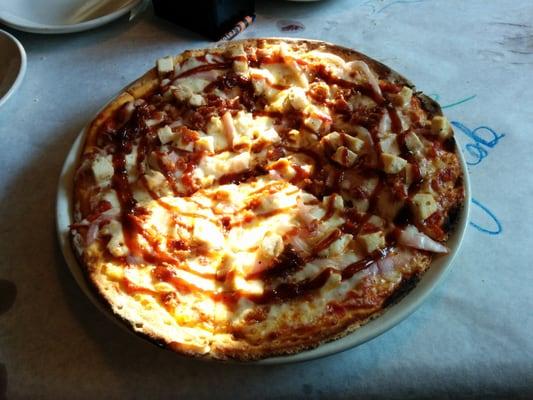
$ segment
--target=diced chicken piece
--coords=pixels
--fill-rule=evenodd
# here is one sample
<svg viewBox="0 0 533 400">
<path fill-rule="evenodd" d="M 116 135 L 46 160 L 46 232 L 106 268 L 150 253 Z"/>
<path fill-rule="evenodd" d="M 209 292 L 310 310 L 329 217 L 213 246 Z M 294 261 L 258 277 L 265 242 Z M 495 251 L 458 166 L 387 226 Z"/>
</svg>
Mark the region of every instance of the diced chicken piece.
<svg viewBox="0 0 533 400">
<path fill-rule="evenodd" d="M 176 139 L 177 135 L 177 133 L 173 132 L 171 128 L 167 125 L 163 127 L 158 129 L 157 134 L 162 144 L 166 144 Z"/>
<path fill-rule="evenodd" d="M 208 153 L 209 154 L 213 154 L 214 152 L 214 138 L 211 136 L 206 136 L 198 139 L 195 143 L 195 149 L 198 151 L 204 151 Z"/>
<path fill-rule="evenodd" d="M 376 232 L 368 233 L 367 234 L 359 235 L 358 238 L 359 243 L 363 246 L 367 253 L 370 253 L 385 246 L 385 239 L 384 234 L 381 230 Z"/>
<path fill-rule="evenodd" d="M 384 171 L 389 174 L 396 174 L 403 170 L 407 164 L 407 161 L 404 159 L 395 155 L 386 153 L 382 153 L 381 158 L 384 167 Z"/>
<path fill-rule="evenodd" d="M 432 134 L 437 135 L 442 139 L 445 139 L 451 136 L 452 130 L 449 122 L 446 117 L 442 116 L 435 116 L 431 122 L 431 130 Z"/>
<path fill-rule="evenodd" d="M 343 139 L 346 146 L 347 147 L 352 151 L 358 154 L 363 150 L 364 146 L 364 141 L 356 137 L 355 137 L 345 134 Z"/>
<path fill-rule="evenodd" d="M 387 134 L 380 140 L 380 144 L 381 150 L 385 153 L 394 155 L 398 155 L 400 154 L 400 150 L 397 139 L 397 135 L 393 134 Z"/>
<path fill-rule="evenodd" d="M 122 226 L 117 220 L 112 220 L 101 229 L 101 233 L 105 235 L 110 235 L 111 237 L 107 245 L 107 247 L 111 254 L 116 257 L 122 257 L 128 254 L 129 250 L 125 243 Z"/>
<path fill-rule="evenodd" d="M 236 153 L 224 152 L 216 155 L 202 158 L 196 171 L 202 171 L 202 177 L 212 177 L 215 179 L 223 175 L 241 172 L 248 169 L 250 164 L 250 153 L 248 152 Z"/>
<path fill-rule="evenodd" d="M 236 73 L 241 74 L 247 74 L 249 69 L 248 66 L 247 55 L 244 49 L 242 44 L 237 44 L 228 48 L 227 54 L 230 58 L 234 58 L 233 65 L 233 69 Z"/>
<path fill-rule="evenodd" d="M 198 94 L 192 94 L 190 98 L 189 99 L 189 104 L 193 106 L 194 107 L 199 107 L 205 105 L 206 105 L 206 101 L 204 97 L 202 95 Z"/>
<path fill-rule="evenodd" d="M 319 251 L 319 255 L 323 257 L 334 257 L 342 255 L 345 251 L 347 247 L 353 239 L 353 236 L 350 234 L 344 234 L 336 240 L 328 247 L 320 252 Z"/>
<path fill-rule="evenodd" d="M 235 60 L 233 63 L 233 70 L 238 74 L 245 75 L 247 74 L 249 70 L 248 66 L 248 62 L 243 60 Z"/>
<path fill-rule="evenodd" d="M 124 275 L 124 269 L 120 266 L 116 265 L 112 263 L 107 263 L 103 265 L 103 273 L 111 280 L 115 281 L 119 281 L 123 279 Z"/>
<path fill-rule="evenodd" d="M 286 65 L 290 67 L 294 74 L 294 78 L 299 85 L 305 88 L 307 88 L 309 84 L 307 77 L 293 57 L 292 52 L 287 43 L 281 41 L 280 46 L 280 54 L 284 61 Z"/>
<path fill-rule="evenodd" d="M 327 145 L 330 149 L 334 150 L 339 147 L 343 145 L 343 141 L 339 132 L 334 131 L 323 137 L 321 140 L 322 143 Z"/>
<path fill-rule="evenodd" d="M 287 97 L 291 107 L 298 111 L 302 111 L 309 105 L 309 101 L 306 94 L 305 90 L 299 87 L 293 87 L 290 91 Z"/>
<path fill-rule="evenodd" d="M 215 249 L 220 249 L 224 247 L 224 243 L 225 241 L 224 236 L 219 228 L 215 224 L 208 220 L 200 218 L 196 218 L 194 224 L 192 236 L 193 240 L 209 245 L 210 248 Z"/>
<path fill-rule="evenodd" d="M 217 116 L 213 116 L 209 121 L 205 129 L 206 133 L 210 136 L 214 138 L 214 145 L 215 151 L 220 151 L 228 148 L 233 143 L 228 143 L 226 136 L 224 132 L 224 127 L 221 118 Z"/>
<path fill-rule="evenodd" d="M 368 223 L 380 228 L 382 228 L 384 227 L 386 222 L 384 219 L 377 215 L 371 215 L 368 219 L 367 221 Z"/>
<path fill-rule="evenodd" d="M 329 207 L 330 202 L 333 201 L 332 205 L 334 210 L 341 211 L 344 209 L 344 202 L 343 197 L 335 193 L 333 195 L 327 196 L 324 197 L 322 202 L 324 207 Z"/>
<path fill-rule="evenodd" d="M 382 116 L 378 125 L 378 137 L 382 137 L 388 134 L 390 134 L 392 127 L 392 122 L 388 112 L 384 112 Z"/>
<path fill-rule="evenodd" d="M 165 195 L 170 194 L 170 189 L 168 188 L 168 184 L 165 176 L 161 172 L 154 170 L 149 170 L 144 176 L 149 189 L 155 193 L 161 196 Z"/>
<path fill-rule="evenodd" d="M 275 77 L 269 70 L 265 69 L 254 68 L 250 68 L 249 70 L 251 77 L 252 84 L 254 88 L 254 92 L 256 95 L 267 94 L 269 87 L 269 83 L 275 83 Z"/>
<path fill-rule="evenodd" d="M 405 182 L 407 185 L 411 185 L 419 176 L 419 170 L 415 165 L 408 163 L 405 168 Z"/>
<path fill-rule="evenodd" d="M 291 129 L 287 134 L 287 138 L 290 143 L 299 147 L 301 142 L 302 136 L 299 130 L 293 129 Z"/>
<path fill-rule="evenodd" d="M 102 199 L 109 202 L 111 204 L 112 208 L 119 209 L 120 207 L 120 202 L 116 191 L 112 189 L 108 189 L 110 190 L 105 191 L 103 195 L 102 194 Z"/>
<path fill-rule="evenodd" d="M 275 129 L 271 128 L 261 132 L 260 137 L 265 140 L 271 143 L 276 143 L 280 141 L 281 139 L 279 135 Z"/>
<path fill-rule="evenodd" d="M 159 74 L 163 74 L 175 71 L 174 70 L 174 62 L 173 57 L 169 56 L 168 57 L 164 57 L 157 60 L 157 67 Z"/>
<path fill-rule="evenodd" d="M 413 207 L 413 211 L 419 220 L 422 221 L 426 219 L 431 215 L 438 210 L 438 206 L 434 198 L 431 194 L 427 193 L 419 193 L 411 198 Z"/>
<path fill-rule="evenodd" d="M 356 161 L 358 157 L 357 154 L 352 151 L 346 147 L 344 146 L 340 146 L 342 147 L 338 147 L 334 154 L 333 154 L 331 158 L 335 161 L 341 165 L 345 167 L 351 167 Z"/>
<path fill-rule="evenodd" d="M 109 155 L 105 156 L 99 155 L 93 161 L 91 166 L 96 182 L 99 186 L 103 186 L 107 184 L 111 179 L 114 173 L 114 168 L 112 162 L 112 157 Z"/>
<path fill-rule="evenodd" d="M 355 153 L 359 153 L 363 149 L 364 145 L 364 141 L 356 137 L 351 136 L 343 133 L 336 132 L 332 132 L 327 135 L 323 137 L 322 142 L 328 145 L 330 149 L 334 150 L 341 146 L 345 146 L 350 150 Z"/>
<path fill-rule="evenodd" d="M 299 171 L 306 172 L 307 176 L 311 176 L 314 168 L 312 160 L 308 157 L 302 154 L 297 153 L 285 158 L 281 158 L 267 165 L 266 169 L 272 172 L 270 174 L 279 175 L 285 179 L 290 180 L 294 178 L 297 174 L 295 166 L 299 167 Z"/>
<path fill-rule="evenodd" d="M 409 105 L 411 101 L 413 92 L 409 87 L 404 86 L 399 93 L 396 94 L 390 97 L 392 101 L 395 106 L 403 108 Z"/>
<path fill-rule="evenodd" d="M 304 122 L 305 126 L 309 128 L 311 130 L 316 133 L 320 133 L 321 130 L 323 126 L 324 122 L 322 119 L 315 115 L 311 115 L 306 118 L 305 118 Z"/>
<path fill-rule="evenodd" d="M 424 146 L 422 142 L 418 136 L 413 132 L 409 132 L 405 137 L 405 144 L 409 150 L 410 151 L 415 154 L 416 154 L 420 152 L 424 149 Z"/>
<path fill-rule="evenodd" d="M 275 258 L 279 256 L 282 252 L 284 248 L 283 240 L 281 236 L 275 233 L 267 232 L 261 243 L 261 253 L 269 257 Z"/>
<path fill-rule="evenodd" d="M 165 119 L 166 113 L 164 112 L 156 112 L 154 116 L 152 118 L 148 119 L 147 118 L 144 122 L 146 126 L 151 127 L 161 124 Z"/>
<path fill-rule="evenodd" d="M 177 129 L 179 129 L 179 133 L 176 140 L 174 140 L 175 146 L 181 150 L 189 152 L 193 152 L 195 147 L 195 141 L 200 138 L 199 132 L 190 129 L 184 126 L 182 126 Z"/>
</svg>

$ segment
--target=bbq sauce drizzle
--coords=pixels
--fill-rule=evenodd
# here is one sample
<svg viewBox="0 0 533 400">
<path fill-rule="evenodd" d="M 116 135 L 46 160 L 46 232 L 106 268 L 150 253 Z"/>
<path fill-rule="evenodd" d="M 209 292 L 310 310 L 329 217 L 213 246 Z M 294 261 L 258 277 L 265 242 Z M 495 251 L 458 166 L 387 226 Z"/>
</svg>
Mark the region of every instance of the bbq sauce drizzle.
<svg viewBox="0 0 533 400">
<path fill-rule="evenodd" d="M 112 137 L 114 173 L 112 179 L 112 187 L 117 193 L 121 207 L 120 221 L 123 227 L 125 243 L 133 257 L 139 257 L 157 267 L 153 270 L 154 279 L 170 283 L 180 292 L 190 292 L 190 284 L 176 276 L 172 268 L 185 269 L 205 278 L 215 279 L 217 274 L 199 274 L 190 270 L 180 259 L 160 250 L 158 243 L 143 231 L 141 222 L 144 210 L 137 206 L 128 179 L 125 160 L 130 151 L 133 142 L 138 141 L 136 167 L 141 182 L 153 198 L 159 201 L 158 195 L 150 190 L 143 175 L 143 164 L 151 150 L 159 145 L 157 137 L 144 122 L 154 110 L 145 103 L 136 107 L 130 119 L 120 128 L 104 137 Z M 396 235 L 389 235 L 387 247 L 375 251 L 365 258 L 347 266 L 342 271 L 328 266 L 315 277 L 294 283 L 282 283 L 266 290 L 262 295 L 249 295 L 236 292 L 206 293 L 215 300 L 234 303 L 243 296 L 258 304 L 268 304 L 303 296 L 324 286 L 332 274 L 339 273 L 343 281 L 349 279 L 358 272 L 366 269 L 391 253 Z M 392 131 L 396 133 L 402 156 L 414 166 L 415 183 L 411 185 L 407 197 L 418 190 L 422 180 L 417 162 L 405 145 L 405 136 L 409 131 L 402 132 L 402 123 L 396 109 L 381 95 L 375 92 L 369 84 L 357 84 L 332 76 L 323 65 L 314 65 L 307 71 L 319 81 L 371 97 L 378 104 L 377 116 L 389 113 Z M 344 171 L 327 159 L 314 148 L 298 148 L 293 149 L 312 158 L 315 164 L 315 173 L 309 177 L 303 171 L 297 171 L 297 183 L 305 182 L 304 187 L 310 182 L 316 186 L 313 194 L 320 198 L 331 193 L 339 193 Z M 206 87 L 205 93 L 211 92 L 215 87 L 223 88 L 239 87 L 249 103 L 240 105 L 255 115 L 267 115 L 279 122 L 287 118 L 298 128 L 302 129 L 301 116 L 298 112 L 287 115 L 275 112 L 266 112 L 262 100 L 250 93 L 250 81 L 246 79 L 226 78 L 230 74 L 225 74 Z M 368 215 L 356 221 L 348 219 L 342 229 L 336 229 L 320 241 L 313 250 L 313 255 L 328 247 L 346 231 L 354 233 L 362 230 L 368 218 L 376 208 L 376 202 L 384 185 L 384 175 L 378 171 L 378 183 L 368 198 L 369 202 Z M 196 189 L 190 174 L 203 154 L 192 154 L 180 161 L 184 173 L 182 181 L 190 194 Z M 245 182 L 266 172 L 260 165 L 254 169 L 242 173 L 225 175 L 218 179 L 219 184 Z M 224 71 L 230 68 L 233 60 L 201 65 L 174 76 L 178 79 L 215 69 Z M 264 272 L 265 277 L 300 268 L 308 261 L 293 258 L 280 261 L 271 269 Z M 378 118 L 367 120 L 367 127 L 371 134 L 378 159 L 382 151 L 377 134 Z M 175 195 L 179 194 L 172 169 L 159 165 Z M 269 58 L 258 58 L 249 64 L 256 66 L 284 62 L 282 58 L 276 56 Z M 152 292 L 148 289 L 137 287 L 124 277 L 123 286 L 129 293 Z M 395 222 L 402 225 L 413 222 L 407 207 L 400 212 Z M 388 85 L 380 83 L 381 90 L 385 93 L 396 93 L 399 89 L 393 84 Z M 334 214 L 333 196 L 328 200 L 325 220 Z M 369 166 L 363 163 L 354 167 L 362 171 L 369 170 L 375 172 L 375 166 Z M 140 235 L 150 244 L 151 251 L 144 249 L 138 241 Z M 328 186 L 326 170 L 334 174 L 333 184 Z M 230 103 L 215 99 L 215 104 L 221 104 L 225 107 L 235 107 Z M 203 108 L 209 117 L 212 111 L 209 104 Z M 284 85 L 271 85 L 278 90 L 286 89 Z M 283 146 L 288 150 L 292 146 L 284 141 Z M 171 207 L 160 201 L 164 207 Z M 255 103 L 250 105 L 251 97 Z M 324 101 L 323 105 L 332 106 Z M 201 106 L 196 112 L 202 112 Z M 357 114 L 351 114 L 351 120 Z M 281 155 L 286 151 L 281 148 Z"/>
</svg>

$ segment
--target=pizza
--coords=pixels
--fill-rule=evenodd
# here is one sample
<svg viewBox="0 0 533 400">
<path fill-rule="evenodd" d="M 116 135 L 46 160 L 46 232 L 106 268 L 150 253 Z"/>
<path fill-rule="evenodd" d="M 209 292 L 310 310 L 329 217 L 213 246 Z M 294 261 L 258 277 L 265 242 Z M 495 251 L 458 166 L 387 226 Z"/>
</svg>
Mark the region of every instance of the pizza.
<svg viewBox="0 0 533 400">
<path fill-rule="evenodd" d="M 455 144 L 453 130 L 436 103 L 418 91 L 408 81 L 385 66 L 357 52 L 319 41 L 268 39 L 253 39 L 225 44 L 211 49 L 190 51 L 157 60 L 155 67 L 127 88 L 100 112 L 89 126 L 74 178 L 74 222 L 70 228 L 72 245 L 88 280 L 103 303 L 135 332 L 181 354 L 216 359 L 251 360 L 296 353 L 346 335 L 380 314 L 410 290 L 435 258 L 449 251 L 446 243 L 465 198 L 462 169 Z"/>
</svg>

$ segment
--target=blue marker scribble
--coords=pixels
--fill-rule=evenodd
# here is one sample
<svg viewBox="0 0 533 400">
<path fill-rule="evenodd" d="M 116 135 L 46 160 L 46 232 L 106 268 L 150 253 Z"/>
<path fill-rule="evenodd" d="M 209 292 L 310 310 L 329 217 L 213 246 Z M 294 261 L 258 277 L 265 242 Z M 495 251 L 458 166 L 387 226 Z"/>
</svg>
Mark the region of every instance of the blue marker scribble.
<svg viewBox="0 0 533 400">
<path fill-rule="evenodd" d="M 475 142 L 473 143 L 469 143 L 465 145 L 466 154 L 471 156 L 470 160 L 466 160 L 466 163 L 471 166 L 478 165 L 482 160 L 488 156 L 488 151 L 485 147 L 493 149 L 504 136 L 506 135 L 502 133 L 498 133 L 489 127 L 485 126 L 480 126 L 472 130 L 470 129 L 460 122 L 456 121 L 451 121 L 452 125 L 469 138 Z"/>
<path fill-rule="evenodd" d="M 389 3 L 385 5 L 378 9 L 376 5 L 374 4 L 376 0 L 369 0 L 364 3 L 365 6 L 370 6 L 373 14 L 381 13 L 382 12 L 388 8 L 396 4 L 404 4 L 419 3 L 424 2 L 429 0 L 397 0 L 389 1 Z"/>
<path fill-rule="evenodd" d="M 445 105 L 441 105 L 441 108 L 444 109 L 451 108 L 456 106 L 467 102 L 472 100 L 478 96 L 475 94 L 470 96 L 451 103 Z M 440 98 L 440 94 L 430 94 L 427 96 L 438 102 Z"/>
<path fill-rule="evenodd" d="M 480 208 L 493 222 L 495 226 L 491 229 L 486 228 L 479 225 L 471 221 L 470 220 L 470 225 L 477 229 L 481 232 L 491 235 L 499 235 L 503 230 L 502 225 L 498 219 L 493 212 L 483 205 L 478 201 L 472 197 L 472 203 Z"/>
<path fill-rule="evenodd" d="M 474 94 L 474 95 L 468 97 L 452 103 L 447 105 L 441 106 L 442 109 L 451 108 L 469 101 L 472 100 L 478 96 Z"/>
</svg>

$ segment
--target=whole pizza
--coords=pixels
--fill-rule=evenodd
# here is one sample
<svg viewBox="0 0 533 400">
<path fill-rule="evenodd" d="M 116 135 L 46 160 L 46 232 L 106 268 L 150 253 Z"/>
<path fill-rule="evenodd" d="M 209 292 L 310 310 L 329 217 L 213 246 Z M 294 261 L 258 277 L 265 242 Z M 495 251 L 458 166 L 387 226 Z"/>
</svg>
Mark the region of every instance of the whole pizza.
<svg viewBox="0 0 533 400">
<path fill-rule="evenodd" d="M 134 330 L 179 353 L 208 358 L 248 360 L 299 352 L 348 334 L 382 312 L 415 284 L 437 255 L 448 252 L 446 241 L 464 200 L 463 173 L 449 122 L 443 117 L 437 104 L 415 90 L 411 83 L 383 65 L 355 51 L 317 41 L 258 39 L 231 43 L 212 49 L 182 52 L 179 56 L 159 59 L 156 66 L 119 95 L 90 123 L 74 180 L 74 222 L 71 226 L 72 243 L 86 274 L 103 301 Z"/>
</svg>

